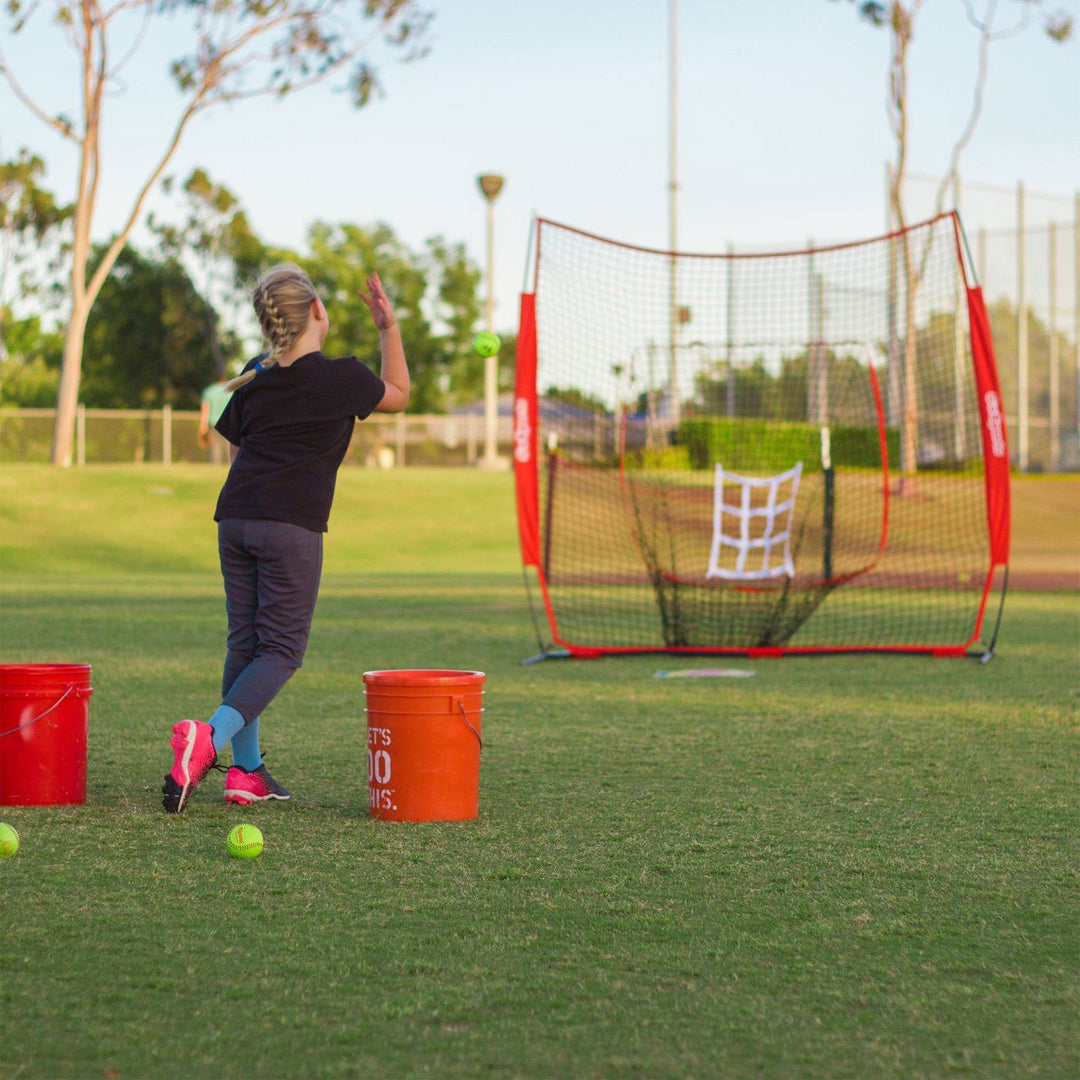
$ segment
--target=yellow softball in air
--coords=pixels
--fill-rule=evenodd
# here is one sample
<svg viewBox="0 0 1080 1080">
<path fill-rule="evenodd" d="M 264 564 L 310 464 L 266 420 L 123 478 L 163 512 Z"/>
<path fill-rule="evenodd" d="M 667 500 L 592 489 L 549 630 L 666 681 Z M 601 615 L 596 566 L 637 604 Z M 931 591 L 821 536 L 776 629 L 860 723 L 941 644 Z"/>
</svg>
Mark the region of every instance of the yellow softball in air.
<svg viewBox="0 0 1080 1080">
<path fill-rule="evenodd" d="M 485 331 L 477 334 L 473 340 L 472 347 L 475 353 L 484 358 L 494 356 L 498 353 L 501 346 L 501 341 L 498 335 L 494 333 Z"/>
</svg>

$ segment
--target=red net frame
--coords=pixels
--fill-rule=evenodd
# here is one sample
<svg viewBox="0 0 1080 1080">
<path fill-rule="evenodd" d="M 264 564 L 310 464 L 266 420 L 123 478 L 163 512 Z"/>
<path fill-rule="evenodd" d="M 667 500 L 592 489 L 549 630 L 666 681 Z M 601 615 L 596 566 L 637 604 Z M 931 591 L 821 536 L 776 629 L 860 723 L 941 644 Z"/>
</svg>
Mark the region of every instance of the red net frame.
<svg viewBox="0 0 1080 1080">
<path fill-rule="evenodd" d="M 971 270 L 959 217 L 952 212 L 882 237 L 845 244 L 766 254 L 678 254 L 623 244 L 544 219 L 535 222 L 533 289 L 522 294 L 514 410 L 514 462 L 522 564 L 536 573 L 552 645 L 576 657 L 659 651 L 770 656 L 851 650 L 964 655 L 980 640 L 989 599 L 997 587 L 1004 602 L 1009 546 L 1009 458 L 997 372 L 982 293 Z M 708 489 L 714 468 L 751 475 L 762 489 L 797 458 L 806 471 L 798 503 L 798 557 L 783 581 L 709 580 L 702 559 L 721 494 Z"/>
</svg>

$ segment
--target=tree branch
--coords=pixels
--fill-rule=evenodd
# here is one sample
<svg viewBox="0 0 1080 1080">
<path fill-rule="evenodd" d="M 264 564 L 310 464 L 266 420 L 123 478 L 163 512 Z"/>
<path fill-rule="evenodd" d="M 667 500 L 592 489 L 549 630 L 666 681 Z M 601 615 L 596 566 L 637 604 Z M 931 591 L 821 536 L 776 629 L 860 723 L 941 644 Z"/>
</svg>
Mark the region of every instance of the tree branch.
<svg viewBox="0 0 1080 1080">
<path fill-rule="evenodd" d="M 102 100 L 107 80 L 107 51 L 106 24 L 100 21 L 95 28 L 97 33 L 99 56 L 91 106 L 88 111 L 86 136 L 90 155 L 91 174 L 90 179 L 89 202 L 91 216 L 96 205 L 100 176 L 100 129 L 102 114 Z"/>
<path fill-rule="evenodd" d="M 306 88 L 322 81 L 337 71 L 356 56 L 360 49 L 349 52 L 320 71 L 311 76 L 289 83 L 288 94 Z M 207 107 L 212 104 L 249 100 L 257 97 L 282 94 L 282 89 L 271 84 L 245 91 L 223 92 L 217 95 L 213 102 L 208 102 Z"/>
<path fill-rule="evenodd" d="M 110 244 L 87 287 L 87 300 L 92 304 L 140 216 L 143 205 L 150 191 L 165 169 L 178 147 L 187 124 L 199 109 L 201 99 L 205 91 L 204 85 L 182 113 L 167 147 L 154 170 L 139 191 L 132 208 L 122 228 Z"/>
<path fill-rule="evenodd" d="M 287 12 L 268 22 L 259 23 L 243 33 L 233 41 L 220 46 L 214 54 L 218 72 L 207 88 L 215 91 L 252 63 L 267 58 L 262 54 L 249 56 L 227 64 L 255 40 L 272 30 L 290 23 L 301 23 L 318 16 L 326 0 L 319 0 L 310 10 Z M 385 29 L 388 20 L 384 18 L 372 32 L 314 74 L 289 83 L 289 93 L 318 83 L 354 59 L 372 44 Z M 212 97 L 201 105 L 200 110 L 218 103 L 229 102 L 282 93 L 282 87 L 269 83 L 252 90 L 221 91 L 213 93 Z"/>
<path fill-rule="evenodd" d="M 972 0 L 964 0 L 968 21 L 984 35 L 990 33 L 995 16 L 995 11 L 997 0 L 991 0 L 986 13 L 981 19 L 976 15 Z M 1031 0 L 1024 0 L 1022 7 L 1023 13 L 1021 19 L 1011 27 L 1006 30 L 991 35 L 991 41 L 1013 36 L 1026 29 L 1030 22 Z"/>
<path fill-rule="evenodd" d="M 145 8 L 148 13 L 152 11 L 152 6 L 149 0 L 118 0 L 120 1 L 102 15 L 102 21 L 106 23 L 110 22 L 115 15 L 141 7 Z"/>
<path fill-rule="evenodd" d="M 19 100 L 25 105 L 40 119 L 55 130 L 62 136 L 74 142 L 79 143 L 77 136 L 72 132 L 70 124 L 65 122 L 58 117 L 52 117 L 31 98 L 15 77 L 0 50 L 0 74 L 4 75 Z"/>
<path fill-rule="evenodd" d="M 138 0 L 133 4 L 120 4 L 111 10 L 106 17 L 106 21 L 112 18 L 119 10 L 132 6 L 143 6 L 143 20 L 133 42 L 128 50 L 114 68 L 109 71 L 107 77 L 111 79 L 117 76 L 135 54 L 143 42 L 149 27 L 152 10 L 146 0 Z"/>
<path fill-rule="evenodd" d="M 997 0 L 991 0 L 987 10 L 985 21 L 980 27 L 980 40 L 977 75 L 974 89 L 971 109 L 966 123 L 952 149 L 947 169 L 942 179 L 935 197 L 935 215 L 941 213 L 949 186 L 953 182 L 957 172 L 960 155 L 972 137 L 981 112 L 988 69 L 988 56 L 990 43 L 994 38 L 992 27 Z"/>
</svg>

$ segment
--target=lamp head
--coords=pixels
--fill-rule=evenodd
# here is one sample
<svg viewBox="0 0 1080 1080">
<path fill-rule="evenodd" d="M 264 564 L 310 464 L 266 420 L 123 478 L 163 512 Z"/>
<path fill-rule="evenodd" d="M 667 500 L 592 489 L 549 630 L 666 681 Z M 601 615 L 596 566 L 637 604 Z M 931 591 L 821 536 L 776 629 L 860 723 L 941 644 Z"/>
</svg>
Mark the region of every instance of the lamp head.
<svg viewBox="0 0 1080 1080">
<path fill-rule="evenodd" d="M 504 177 L 497 174 L 483 174 L 477 178 L 480 189 L 485 197 L 489 202 L 493 202 L 503 187 L 504 181 Z"/>
</svg>

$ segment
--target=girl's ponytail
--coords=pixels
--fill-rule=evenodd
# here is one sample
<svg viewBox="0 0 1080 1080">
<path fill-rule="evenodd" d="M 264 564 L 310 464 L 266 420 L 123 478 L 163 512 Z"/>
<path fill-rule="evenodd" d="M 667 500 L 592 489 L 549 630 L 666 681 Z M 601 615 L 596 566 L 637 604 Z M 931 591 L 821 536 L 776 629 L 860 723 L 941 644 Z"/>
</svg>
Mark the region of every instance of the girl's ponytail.
<svg viewBox="0 0 1080 1080">
<path fill-rule="evenodd" d="M 307 274 L 293 263 L 284 263 L 271 268 L 259 280 L 253 292 L 253 304 L 264 336 L 270 344 L 270 354 L 256 362 L 254 367 L 225 384 L 225 389 L 231 392 L 253 379 L 258 372 L 276 364 L 279 356 L 287 350 L 305 330 L 309 320 L 311 303 L 318 296 Z"/>
</svg>

